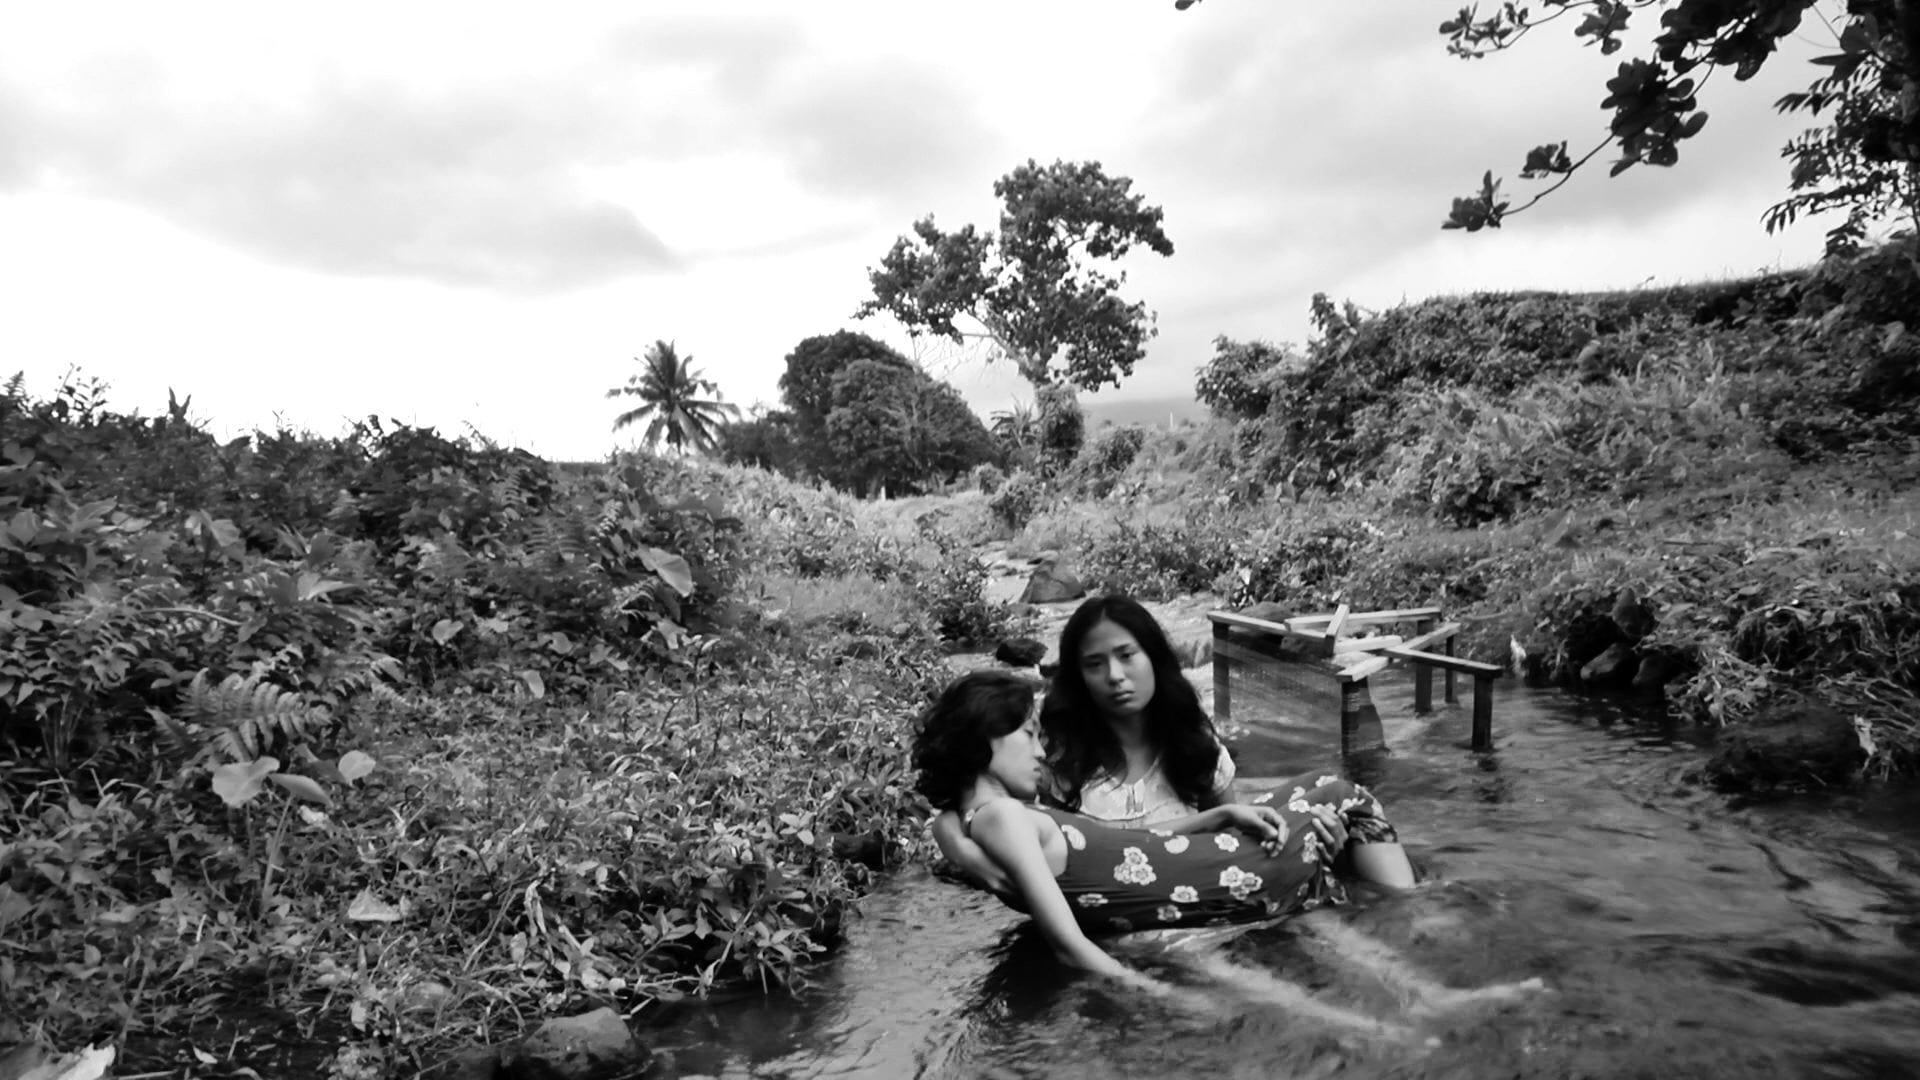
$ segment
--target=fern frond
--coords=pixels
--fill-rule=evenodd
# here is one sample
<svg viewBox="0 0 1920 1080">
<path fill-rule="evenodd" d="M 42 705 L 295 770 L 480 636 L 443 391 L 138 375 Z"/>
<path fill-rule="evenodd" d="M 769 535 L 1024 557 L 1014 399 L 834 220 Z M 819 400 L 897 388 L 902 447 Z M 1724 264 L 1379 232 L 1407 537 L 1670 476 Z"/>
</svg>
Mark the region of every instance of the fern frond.
<svg viewBox="0 0 1920 1080">
<path fill-rule="evenodd" d="M 261 671 L 247 675 L 231 674 L 216 684 L 211 682 L 205 670 L 200 671 L 186 689 L 184 704 L 190 715 L 212 729 L 208 745 L 235 762 L 252 761 L 276 747 L 302 744 L 327 721 L 323 711 L 307 704 L 299 695 L 266 681 Z"/>
</svg>

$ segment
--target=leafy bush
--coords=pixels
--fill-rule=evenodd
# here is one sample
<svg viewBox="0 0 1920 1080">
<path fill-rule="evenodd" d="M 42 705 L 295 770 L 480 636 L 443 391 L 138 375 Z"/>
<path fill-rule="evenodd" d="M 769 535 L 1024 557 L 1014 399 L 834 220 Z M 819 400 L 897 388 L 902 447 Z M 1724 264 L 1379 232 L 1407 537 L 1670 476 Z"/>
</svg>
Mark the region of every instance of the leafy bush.
<svg viewBox="0 0 1920 1080">
<path fill-rule="evenodd" d="M 1232 420 L 1254 419 L 1266 415 L 1271 404 L 1276 381 L 1302 361 L 1288 345 L 1275 346 L 1265 341 L 1238 342 L 1221 335 L 1214 339 L 1215 356 L 1197 372 L 1196 398 L 1217 417 Z"/>
<path fill-rule="evenodd" d="M 181 717 L 183 687 L 241 677 L 297 695 L 313 708 L 333 708 L 382 684 L 458 680 L 472 685 L 577 692 L 651 664 L 684 662 L 690 631 L 706 630 L 730 588 L 740 554 L 739 524 L 682 469 L 643 458 L 581 476 L 562 473 L 531 455 L 368 420 L 339 441 L 277 433 L 218 445 L 187 421 L 183 404 L 154 421 L 102 412 L 96 386 L 71 379 L 50 402 L 29 400 L 16 380 L 0 400 L 0 623 L 10 631 L 0 639 L 0 741 L 64 770 L 75 746 L 91 754 L 152 730 L 155 717 Z"/>
<path fill-rule="evenodd" d="M 1157 523 L 1122 519 L 1109 531 L 1095 536 L 1080 552 L 1075 561 L 1090 589 L 1105 592 L 1124 592 L 1142 599 L 1165 599 L 1207 590 L 1234 563 L 1232 539 L 1210 521 Z"/>
<path fill-rule="evenodd" d="M 947 545 L 939 562 L 921 575 L 915 582 L 920 606 L 942 640 L 962 645 L 978 645 L 992 642 L 1005 634 L 1012 614 L 1005 603 L 990 601 L 986 598 L 986 570 L 968 548 L 957 543 Z"/>
<path fill-rule="evenodd" d="M 1051 496 L 1047 484 L 1035 474 L 1023 471 L 1014 473 L 993 497 L 989 503 L 989 509 L 995 521 L 1010 531 L 1017 533 L 1031 521 Z"/>
<path fill-rule="evenodd" d="M 1069 466 L 1080 453 L 1085 435 L 1085 415 L 1071 386 L 1051 384 L 1039 388 L 1036 395 L 1038 414 L 1037 446 L 1039 462 L 1043 474 L 1050 475 Z"/>
<path fill-rule="evenodd" d="M 1304 611 L 1332 610 L 1339 603 L 1353 601 L 1363 586 L 1353 578 L 1352 569 L 1361 555 L 1377 543 L 1383 534 L 1379 528 L 1366 521 L 1330 521 L 1309 517 L 1283 521 L 1235 546 L 1234 563 L 1225 576 L 1228 606 L 1239 607 L 1266 600 Z"/>
</svg>

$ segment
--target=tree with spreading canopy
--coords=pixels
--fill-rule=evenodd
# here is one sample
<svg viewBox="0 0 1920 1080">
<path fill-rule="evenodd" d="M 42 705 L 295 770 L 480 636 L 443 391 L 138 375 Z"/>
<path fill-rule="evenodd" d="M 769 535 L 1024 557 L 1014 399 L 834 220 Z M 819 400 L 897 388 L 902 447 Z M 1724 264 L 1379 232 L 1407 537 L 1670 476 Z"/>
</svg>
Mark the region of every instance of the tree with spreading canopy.
<svg viewBox="0 0 1920 1080">
<path fill-rule="evenodd" d="M 1098 162 L 1038 164 L 1030 160 L 995 182 L 994 192 L 1003 204 L 998 231 L 986 234 L 970 224 L 950 233 L 938 227 L 931 216 L 920 219 L 869 274 L 874 296 L 859 308 L 859 317 L 889 313 L 915 335 L 932 334 L 963 345 L 968 338 L 988 340 L 1035 387 L 1063 383 L 1091 391 L 1129 375 L 1154 331 L 1152 314 L 1143 303 L 1122 300 L 1125 271 L 1104 269 L 1139 245 L 1167 257 L 1174 249 L 1161 227 L 1162 209 L 1146 204 L 1127 177 L 1108 176 Z"/>
<path fill-rule="evenodd" d="M 616 431 L 644 419 L 649 420 L 643 436 L 650 449 L 664 440 L 668 446 L 683 453 L 690 449 L 701 452 L 713 448 L 720 426 L 739 415 L 738 407 L 720 400 L 718 386 L 692 367 L 692 357 L 677 354 L 675 343 L 657 339 L 636 362 L 643 364 L 641 372 L 631 376 L 626 385 L 607 390 L 607 398 L 638 397 L 642 404 L 617 416 L 612 427 Z"/>
<path fill-rule="evenodd" d="M 828 418 L 835 406 L 834 382 L 857 362 L 867 361 L 902 372 L 921 373 L 913 362 L 886 343 L 863 333 L 842 330 L 803 339 L 788 353 L 778 385 L 790 416 L 794 438 L 801 457 L 800 468 L 836 482 L 839 474 L 831 454 L 827 428 Z"/>
<path fill-rule="evenodd" d="M 865 334 L 843 330 L 805 338 L 789 352 L 779 384 L 785 409 L 738 424 L 724 435 L 723 448 L 729 459 L 761 465 L 789 475 L 810 474 L 855 492 L 916 490 L 998 457 L 990 434 L 954 388 L 933 378 L 888 344 Z"/>
<path fill-rule="evenodd" d="M 1640 164 L 1670 166 L 1678 162 L 1681 143 L 1700 134 L 1708 121 L 1697 96 L 1716 71 L 1729 70 L 1738 82 L 1754 77 L 1811 11 L 1831 32 L 1835 50 L 1812 61 L 1821 71 L 1804 92 L 1787 94 L 1775 103 L 1777 110 L 1826 120 L 1787 143 L 1781 155 L 1789 161 L 1789 196 L 1765 211 L 1764 224 L 1773 233 L 1805 215 L 1838 212 L 1845 216 L 1826 236 L 1832 254 L 1858 250 L 1875 224 L 1899 216 L 1920 228 L 1920 0 L 1847 0 L 1841 12 L 1816 0 L 1538 0 L 1534 7 L 1507 0 L 1483 16 L 1478 6 L 1464 7 L 1439 27 L 1451 54 L 1474 59 L 1510 48 L 1538 27 L 1567 18 L 1575 38 L 1610 55 L 1625 47 L 1636 15 L 1658 13 L 1660 25 L 1645 56 L 1623 61 L 1608 83 L 1601 108 L 1612 113 L 1605 136 L 1575 159 L 1566 140 L 1538 145 L 1527 153 L 1519 176 L 1549 183 L 1517 208 L 1500 192 L 1501 181 L 1488 170 L 1476 192 L 1455 199 L 1443 227 L 1471 231 L 1500 227 L 1505 218 L 1533 207 L 1609 147 L 1618 149 L 1611 176 Z M 1200 0 L 1175 0 L 1175 8 L 1185 10 Z"/>
</svg>

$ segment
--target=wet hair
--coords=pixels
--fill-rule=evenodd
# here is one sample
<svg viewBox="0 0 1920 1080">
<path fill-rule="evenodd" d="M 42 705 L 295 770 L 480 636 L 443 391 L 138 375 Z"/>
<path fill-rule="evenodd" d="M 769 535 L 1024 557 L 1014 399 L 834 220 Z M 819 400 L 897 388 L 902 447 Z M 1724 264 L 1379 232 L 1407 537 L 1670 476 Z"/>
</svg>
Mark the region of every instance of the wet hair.
<svg viewBox="0 0 1920 1080">
<path fill-rule="evenodd" d="M 1128 596 L 1113 594 L 1088 598 L 1071 616 L 1060 636 L 1059 665 L 1048 691 L 1040 719 L 1054 795 L 1066 808 L 1078 809 L 1083 787 L 1098 774 L 1123 775 L 1126 765 L 1124 750 L 1092 699 L 1080 661 L 1085 639 L 1100 622 L 1111 622 L 1133 636 L 1149 660 L 1155 677 L 1155 691 L 1145 708 L 1145 735 L 1158 751 L 1163 772 L 1176 795 L 1189 806 L 1203 810 L 1220 802 L 1213 783 L 1221 749 L 1212 723 L 1181 667 L 1163 630 L 1148 610 Z"/>
<path fill-rule="evenodd" d="M 1010 734 L 1024 724 L 1039 689 L 1029 678 L 1007 672 L 987 670 L 968 673 L 950 684 L 921 715 L 912 748 L 912 764 L 917 773 L 915 787 L 937 809 L 957 809 L 978 776 L 988 768 L 992 758 L 991 740 Z"/>
</svg>

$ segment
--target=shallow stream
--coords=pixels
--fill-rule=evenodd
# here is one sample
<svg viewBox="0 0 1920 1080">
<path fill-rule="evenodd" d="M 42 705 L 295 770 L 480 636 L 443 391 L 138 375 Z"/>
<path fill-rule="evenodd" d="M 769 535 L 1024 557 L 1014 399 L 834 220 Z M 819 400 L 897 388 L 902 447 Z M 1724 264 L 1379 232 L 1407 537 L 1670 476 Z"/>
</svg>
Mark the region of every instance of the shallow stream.
<svg viewBox="0 0 1920 1080">
<path fill-rule="evenodd" d="M 1680 732 L 1612 704 L 1501 683 L 1495 711 L 1496 752 L 1467 751 L 1468 703 L 1416 717 L 1410 680 L 1387 678 L 1373 688 L 1392 751 L 1382 759 L 1342 764 L 1336 732 L 1271 727 L 1254 714 L 1235 746 L 1242 776 L 1281 776 L 1323 766 L 1371 785 L 1386 804 L 1426 881 L 1409 894 L 1356 889 L 1350 906 L 1312 913 L 1383 942 L 1431 980 L 1460 988 L 1539 977 L 1547 992 L 1422 1018 L 1409 1015 L 1405 999 L 1330 951 L 1300 921 L 1254 929 L 1207 947 L 1243 968 L 1292 981 L 1326 1004 L 1383 1018 L 1392 1030 L 1343 1029 L 1146 949 L 1142 961 L 1182 987 L 1179 1004 L 1144 997 L 1060 969 L 1021 917 L 990 898 L 916 870 L 897 874 L 865 904 L 845 946 L 804 996 L 675 1007 L 638 1018 L 661 1057 L 652 1077 L 902 1078 L 1327 1077 L 1920 1077 L 1920 793 L 1879 791 L 1746 806 L 1680 780 L 1700 751 Z"/>
</svg>

